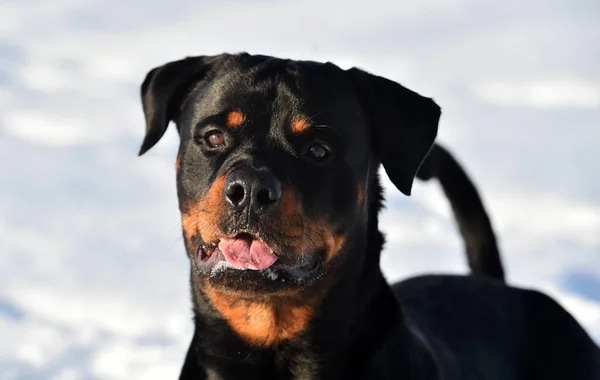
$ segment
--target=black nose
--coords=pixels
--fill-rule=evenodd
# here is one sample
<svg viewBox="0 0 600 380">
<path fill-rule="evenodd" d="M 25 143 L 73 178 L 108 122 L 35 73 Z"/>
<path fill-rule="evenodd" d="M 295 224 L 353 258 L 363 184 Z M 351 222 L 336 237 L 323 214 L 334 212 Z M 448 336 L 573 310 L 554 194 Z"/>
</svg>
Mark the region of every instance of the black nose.
<svg viewBox="0 0 600 380">
<path fill-rule="evenodd" d="M 271 172 L 264 170 L 257 170 L 246 167 L 235 169 L 235 170 L 228 174 L 225 182 L 224 189 L 225 197 L 235 212 L 242 212 L 248 210 L 258 215 L 262 214 L 275 207 L 278 203 L 282 194 L 282 187 L 280 181 Z"/>
</svg>

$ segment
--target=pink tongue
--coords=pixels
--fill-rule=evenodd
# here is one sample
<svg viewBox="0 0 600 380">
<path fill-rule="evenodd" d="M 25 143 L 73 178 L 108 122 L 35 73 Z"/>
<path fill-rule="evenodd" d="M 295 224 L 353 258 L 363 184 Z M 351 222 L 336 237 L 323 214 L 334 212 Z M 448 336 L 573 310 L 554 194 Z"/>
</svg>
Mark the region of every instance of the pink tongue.
<svg viewBox="0 0 600 380">
<path fill-rule="evenodd" d="M 255 240 L 232 238 L 234 239 L 223 239 L 219 242 L 218 247 L 225 257 L 228 263 L 237 268 L 242 269 L 262 270 L 267 268 L 274 264 L 277 259 L 276 255 L 273 255 L 265 244 L 259 240 Z"/>
</svg>

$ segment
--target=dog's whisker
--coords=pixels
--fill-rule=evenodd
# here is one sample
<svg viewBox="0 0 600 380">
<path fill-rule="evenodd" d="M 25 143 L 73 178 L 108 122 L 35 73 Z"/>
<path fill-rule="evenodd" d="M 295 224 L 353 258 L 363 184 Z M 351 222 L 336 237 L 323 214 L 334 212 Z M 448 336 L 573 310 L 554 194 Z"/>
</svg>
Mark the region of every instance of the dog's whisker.
<svg viewBox="0 0 600 380">
<path fill-rule="evenodd" d="M 182 220 L 180 221 L 170 228 L 169 231 L 170 232 L 174 229 L 178 227 L 181 227 L 183 225 L 183 221 Z"/>
<path fill-rule="evenodd" d="M 167 253 L 171 251 L 171 250 L 178 242 L 183 241 L 183 236 L 181 236 L 175 240 L 169 247 L 167 250 Z"/>
</svg>

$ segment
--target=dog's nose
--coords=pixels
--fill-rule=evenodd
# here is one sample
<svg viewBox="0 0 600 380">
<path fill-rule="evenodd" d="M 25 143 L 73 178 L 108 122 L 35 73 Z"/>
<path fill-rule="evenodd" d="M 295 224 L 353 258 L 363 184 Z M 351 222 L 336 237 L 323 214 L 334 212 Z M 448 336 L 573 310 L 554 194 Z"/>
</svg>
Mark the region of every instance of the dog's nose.
<svg viewBox="0 0 600 380">
<path fill-rule="evenodd" d="M 278 203 L 282 194 L 282 189 L 281 182 L 271 172 L 264 170 L 257 170 L 247 167 L 243 167 L 234 170 L 227 175 L 224 188 L 224 196 L 235 212 L 242 212 L 248 209 L 252 212 L 258 215 L 262 214 L 275 207 Z"/>
</svg>

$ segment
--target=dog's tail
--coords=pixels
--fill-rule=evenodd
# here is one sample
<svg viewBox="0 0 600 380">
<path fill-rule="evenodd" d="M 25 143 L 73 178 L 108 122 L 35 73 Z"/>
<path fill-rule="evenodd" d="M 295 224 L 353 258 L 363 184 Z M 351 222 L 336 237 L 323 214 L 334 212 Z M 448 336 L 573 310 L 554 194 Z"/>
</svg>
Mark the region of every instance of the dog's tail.
<svg viewBox="0 0 600 380">
<path fill-rule="evenodd" d="M 462 167 L 447 150 L 439 145 L 435 144 L 417 173 L 417 178 L 426 181 L 434 177 L 438 179 L 450 203 L 461 234 L 465 243 L 468 262 L 472 274 L 485 276 L 504 281 L 505 276 L 495 235 L 490 220 L 476 188 Z"/>
</svg>

